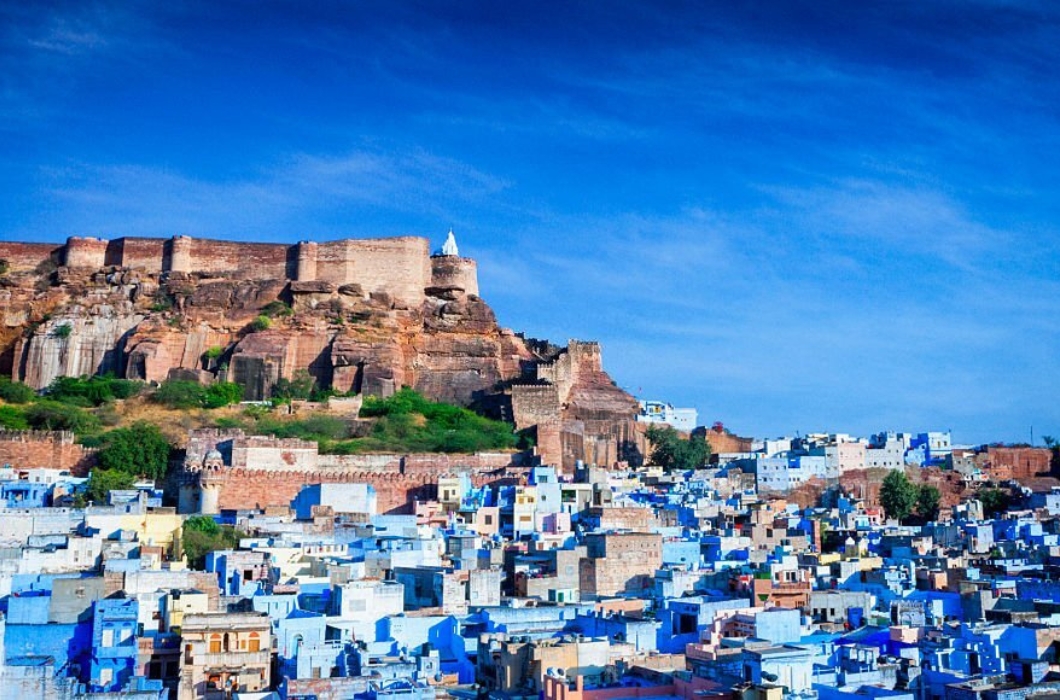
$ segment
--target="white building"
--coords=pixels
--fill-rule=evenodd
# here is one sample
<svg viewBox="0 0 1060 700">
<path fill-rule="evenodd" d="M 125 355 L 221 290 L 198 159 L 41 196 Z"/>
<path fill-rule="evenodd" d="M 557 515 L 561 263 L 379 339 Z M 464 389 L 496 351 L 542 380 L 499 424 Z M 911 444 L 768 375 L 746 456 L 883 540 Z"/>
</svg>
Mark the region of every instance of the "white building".
<svg viewBox="0 0 1060 700">
<path fill-rule="evenodd" d="M 640 414 L 635 418 L 639 422 L 666 424 L 679 431 L 690 432 L 698 426 L 698 411 L 694 408 L 676 408 L 668 403 L 657 401 L 640 401 Z"/>
</svg>

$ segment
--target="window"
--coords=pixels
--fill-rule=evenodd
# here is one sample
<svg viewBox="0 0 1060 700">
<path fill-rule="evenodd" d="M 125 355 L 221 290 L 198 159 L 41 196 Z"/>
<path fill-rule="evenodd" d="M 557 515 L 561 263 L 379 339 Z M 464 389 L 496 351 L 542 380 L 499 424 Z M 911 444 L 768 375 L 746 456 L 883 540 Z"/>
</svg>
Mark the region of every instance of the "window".
<svg viewBox="0 0 1060 700">
<path fill-rule="evenodd" d="M 250 634 L 249 644 L 248 649 L 251 652 L 256 652 L 260 650 L 260 641 L 258 633 L 255 632 Z"/>
<path fill-rule="evenodd" d="M 209 653 L 221 653 L 221 636 L 216 634 L 211 636 L 209 643 Z M 190 651 L 190 645 L 189 648 Z"/>
<path fill-rule="evenodd" d="M 100 670 L 100 674 L 99 681 L 101 686 L 108 686 L 112 683 L 113 679 L 113 669 L 109 668 L 103 668 Z"/>
<path fill-rule="evenodd" d="M 106 629 L 102 631 L 102 636 L 101 647 L 110 647 L 114 645 L 114 633 L 112 629 Z"/>
</svg>

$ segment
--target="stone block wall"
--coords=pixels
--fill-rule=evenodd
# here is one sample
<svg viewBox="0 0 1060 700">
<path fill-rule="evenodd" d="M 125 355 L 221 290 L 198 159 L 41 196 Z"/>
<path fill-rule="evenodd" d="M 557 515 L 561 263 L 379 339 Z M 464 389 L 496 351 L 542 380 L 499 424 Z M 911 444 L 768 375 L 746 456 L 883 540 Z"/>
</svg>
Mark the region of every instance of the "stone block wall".
<svg viewBox="0 0 1060 700">
<path fill-rule="evenodd" d="M 294 247 L 284 244 L 271 244 L 199 239 L 191 239 L 191 271 L 203 271 L 217 274 L 224 273 L 228 276 L 243 279 L 292 279 L 296 271 Z"/>
<path fill-rule="evenodd" d="M 75 443 L 73 433 L 65 431 L 0 431 L 0 464 L 21 468 L 47 467 L 68 470 L 78 476 L 85 476 L 95 460 L 95 452 Z"/>
<path fill-rule="evenodd" d="M 513 416 L 517 429 L 520 430 L 552 420 L 558 415 L 561 407 L 559 393 L 556 385 L 513 385 L 512 390 L 512 404 Z"/>
<path fill-rule="evenodd" d="M 109 242 L 106 257 L 105 264 L 157 273 L 162 271 L 164 247 L 167 242 L 165 239 L 151 238 L 139 238 L 123 237 Z"/>
<path fill-rule="evenodd" d="M 424 300 L 424 290 L 431 282 L 429 247 L 428 239 L 417 237 L 399 237 L 382 239 L 344 240 L 317 244 L 316 274 L 318 279 L 338 285 L 355 283 L 360 284 L 366 293 L 383 292 L 406 304 L 418 305 Z M 303 263 L 308 270 L 309 263 Z"/>
<path fill-rule="evenodd" d="M 10 271 L 15 272 L 31 271 L 35 269 L 41 264 L 47 261 L 59 262 L 62 260 L 63 248 L 54 244 L 47 244 L 7 242 L 0 242 L 0 258 L 8 262 Z"/>
<path fill-rule="evenodd" d="M 474 259 L 452 256 L 433 256 L 431 260 L 431 287 L 458 287 L 464 290 L 466 294 L 478 296 L 477 264 Z"/>
</svg>

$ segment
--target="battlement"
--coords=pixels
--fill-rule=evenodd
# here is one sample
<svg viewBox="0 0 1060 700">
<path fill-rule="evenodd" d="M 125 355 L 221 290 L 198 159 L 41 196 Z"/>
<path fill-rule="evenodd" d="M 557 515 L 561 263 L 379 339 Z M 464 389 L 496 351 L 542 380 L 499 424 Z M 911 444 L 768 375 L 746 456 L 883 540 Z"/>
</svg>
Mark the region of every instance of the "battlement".
<svg viewBox="0 0 1060 700">
<path fill-rule="evenodd" d="M 0 430 L 0 442 L 45 443 L 60 445 L 73 445 L 75 441 L 75 436 L 73 432 L 67 431 L 25 430 Z"/>
<path fill-rule="evenodd" d="M 384 293 L 401 302 L 412 305 L 423 303 L 426 289 L 433 287 L 459 288 L 472 295 L 478 295 L 477 264 L 473 259 L 451 255 L 431 255 L 427 238 L 410 236 L 370 239 L 345 239 L 322 242 L 303 241 L 293 245 L 200 239 L 182 235 L 167 239 L 130 237 L 111 239 L 87 237 L 70 237 L 63 246 L 0 242 L 0 259 L 6 259 L 15 271 L 31 270 L 48 260 L 79 270 L 93 271 L 113 266 L 159 275 L 168 273 L 201 274 L 238 279 L 284 279 L 294 281 L 323 281 L 336 285 L 359 284 L 367 294 Z"/>
</svg>

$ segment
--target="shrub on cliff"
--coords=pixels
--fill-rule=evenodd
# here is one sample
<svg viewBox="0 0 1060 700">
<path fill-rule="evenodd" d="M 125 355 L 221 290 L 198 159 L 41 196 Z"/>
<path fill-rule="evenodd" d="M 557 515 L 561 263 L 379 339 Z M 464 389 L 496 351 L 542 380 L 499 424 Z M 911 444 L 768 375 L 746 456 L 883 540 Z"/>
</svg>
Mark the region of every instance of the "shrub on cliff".
<svg viewBox="0 0 1060 700">
<path fill-rule="evenodd" d="M 100 431 L 100 422 L 96 416 L 82 408 L 51 400 L 42 400 L 29 405 L 25 410 L 26 418 L 31 428 L 42 430 L 68 430 L 80 435 L 93 434 Z"/>
<path fill-rule="evenodd" d="M 270 317 L 263 314 L 256 317 L 250 325 L 250 329 L 255 332 L 258 332 L 266 330 L 270 328 L 272 324 Z"/>
<path fill-rule="evenodd" d="M 185 410 L 201 407 L 205 394 L 205 387 L 196 381 L 178 380 L 169 380 L 162 383 L 152 396 L 152 400 L 169 408 Z"/>
<path fill-rule="evenodd" d="M 173 409 L 186 410 L 197 408 L 204 408 L 211 409 L 218 408 L 241 401 L 243 396 L 243 387 L 238 384 L 227 382 L 220 382 L 204 386 L 196 381 L 178 380 L 169 380 L 161 384 L 152 397 L 152 400 Z"/>
<path fill-rule="evenodd" d="M 24 404 L 36 398 L 36 392 L 30 387 L 24 383 L 12 381 L 5 377 L 0 379 L 0 398 L 9 403 L 16 404 Z"/>
<path fill-rule="evenodd" d="M 102 436 L 98 459 L 101 470 L 109 471 L 117 471 L 132 475 L 140 475 L 157 481 L 165 476 L 168 470 L 169 458 L 172 447 L 156 425 L 141 421 L 128 427 L 110 431 Z"/>
<path fill-rule="evenodd" d="M 117 378 L 112 373 L 107 375 L 72 377 L 64 376 L 56 377 L 45 392 L 49 399 L 76 406 L 86 407 L 97 406 L 116 399 L 126 399 L 136 395 L 142 390 L 143 386 L 141 382 Z"/>
<path fill-rule="evenodd" d="M 25 430 L 29 429 L 29 424 L 24 411 L 14 406 L 0 406 L 0 428 L 11 430 Z"/>
<path fill-rule="evenodd" d="M 305 369 L 296 371 L 292 379 L 281 378 L 277 380 L 272 391 L 273 397 L 282 401 L 299 400 L 309 400 L 315 388 L 315 379 Z"/>
<path fill-rule="evenodd" d="M 244 389 L 240 384 L 228 382 L 218 382 L 207 386 L 202 399 L 202 405 L 206 408 L 210 409 L 219 408 L 232 404 L 238 403 L 243 399 Z"/>
</svg>

